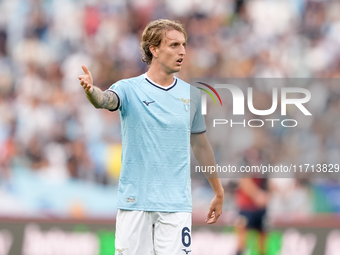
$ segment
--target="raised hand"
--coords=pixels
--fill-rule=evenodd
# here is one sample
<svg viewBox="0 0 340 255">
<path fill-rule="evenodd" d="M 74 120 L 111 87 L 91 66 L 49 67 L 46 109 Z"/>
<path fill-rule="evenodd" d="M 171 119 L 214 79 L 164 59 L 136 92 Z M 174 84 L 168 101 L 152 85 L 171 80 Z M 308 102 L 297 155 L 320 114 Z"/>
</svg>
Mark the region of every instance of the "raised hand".
<svg viewBox="0 0 340 255">
<path fill-rule="evenodd" d="M 119 99 L 117 95 L 111 91 L 103 91 L 97 87 L 96 88 L 93 84 L 93 79 L 92 75 L 88 69 L 85 65 L 82 65 L 82 68 L 85 74 L 79 76 L 80 83 L 84 90 L 88 99 L 93 105 L 96 108 L 102 108 L 112 110 L 116 110 L 118 107 Z"/>
<path fill-rule="evenodd" d="M 93 91 L 93 78 L 91 73 L 85 65 L 82 65 L 82 68 L 85 74 L 84 75 L 80 75 L 78 78 L 80 81 L 81 86 L 83 87 L 86 93 L 92 93 Z"/>
</svg>

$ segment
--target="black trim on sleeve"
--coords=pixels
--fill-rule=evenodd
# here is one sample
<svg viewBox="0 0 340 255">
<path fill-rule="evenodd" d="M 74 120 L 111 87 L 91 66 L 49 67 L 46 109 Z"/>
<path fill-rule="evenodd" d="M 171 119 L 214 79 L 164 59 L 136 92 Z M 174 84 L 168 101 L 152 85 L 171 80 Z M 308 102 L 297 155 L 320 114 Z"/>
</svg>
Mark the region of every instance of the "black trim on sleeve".
<svg viewBox="0 0 340 255">
<path fill-rule="evenodd" d="M 118 109 L 119 109 L 121 101 L 119 95 L 114 91 L 109 89 L 106 91 L 109 91 L 113 93 L 117 96 L 118 100 L 118 104 L 116 108 L 114 109 L 108 109 L 109 111 L 113 111 L 112 112 L 117 110 Z"/>
<path fill-rule="evenodd" d="M 203 131 L 195 133 L 197 132 L 193 133 L 190 134 L 195 134 L 193 135 L 197 134 L 201 134 L 206 132 L 206 130 Z"/>
</svg>

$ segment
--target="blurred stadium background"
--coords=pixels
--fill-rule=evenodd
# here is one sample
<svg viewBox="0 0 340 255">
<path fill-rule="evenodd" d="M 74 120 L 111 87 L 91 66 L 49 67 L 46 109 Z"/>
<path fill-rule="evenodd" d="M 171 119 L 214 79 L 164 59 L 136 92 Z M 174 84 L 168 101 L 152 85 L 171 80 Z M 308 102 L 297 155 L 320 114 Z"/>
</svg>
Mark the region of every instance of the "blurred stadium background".
<svg viewBox="0 0 340 255">
<path fill-rule="evenodd" d="M 179 77 L 187 81 L 192 77 L 267 78 L 338 78 L 340 74 L 340 2 L 329 0 L 206 0 L 128 0 L 0 0 L 0 255 L 17 254 L 33 255 L 94 254 L 113 255 L 114 221 L 116 210 L 116 193 L 120 167 L 120 123 L 118 113 L 94 109 L 87 100 L 77 78 L 81 71 L 81 65 L 86 64 L 92 72 L 96 85 L 104 90 L 117 80 L 145 73 L 148 67 L 141 61 L 139 42 L 143 28 L 151 19 L 164 18 L 180 20 L 185 26 L 189 35 L 186 59 Z M 331 255 L 340 254 L 340 185 L 336 179 L 269 179 L 279 188 L 273 193 L 268 209 L 268 254 Z M 207 182 L 200 178 L 193 178 L 193 255 L 234 255 L 236 242 L 232 223 L 238 210 L 233 199 L 238 180 L 222 179 L 226 189 L 225 213 L 216 226 L 204 226 L 204 220 L 212 194 Z M 306 127 L 309 132 L 303 141 L 289 140 L 281 146 L 287 157 L 291 151 L 299 145 L 298 156 L 315 157 L 321 154 L 339 164 L 340 150 L 340 87 L 317 86 L 316 92 L 319 96 L 319 112 L 325 125 L 310 124 Z M 241 158 L 249 158 L 249 151 L 265 150 L 266 143 L 256 143 L 252 141 L 241 149 L 230 142 L 230 150 L 237 150 Z M 258 254 L 253 234 L 248 240 L 249 254 Z M 212 146 L 217 149 L 220 141 L 211 137 Z M 278 132 L 276 137 L 285 141 L 285 132 Z M 264 134 L 260 132 L 252 135 L 262 138 Z M 218 160 L 224 161 L 220 154 Z"/>
</svg>

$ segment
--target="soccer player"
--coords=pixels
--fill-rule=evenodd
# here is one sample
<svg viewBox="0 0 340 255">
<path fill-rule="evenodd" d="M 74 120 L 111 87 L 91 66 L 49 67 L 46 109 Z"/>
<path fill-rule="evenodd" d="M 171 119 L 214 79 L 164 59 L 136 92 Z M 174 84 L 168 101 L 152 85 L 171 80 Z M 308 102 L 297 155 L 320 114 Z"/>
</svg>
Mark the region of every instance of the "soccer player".
<svg viewBox="0 0 340 255">
<path fill-rule="evenodd" d="M 240 255 L 245 253 L 247 235 L 250 230 L 254 230 L 259 234 L 259 238 L 258 249 L 261 254 L 265 254 L 265 249 L 264 245 L 265 239 L 265 229 L 264 222 L 266 214 L 266 208 L 269 201 L 270 195 L 268 188 L 268 180 L 265 178 L 242 178 L 239 183 L 239 187 L 236 194 L 236 202 L 240 210 L 239 215 L 235 225 L 237 231 L 238 237 L 238 250 L 237 255 Z"/>
<path fill-rule="evenodd" d="M 86 66 L 82 66 L 84 73 L 79 79 L 89 101 L 97 108 L 102 108 L 114 111 L 119 108 L 122 128 L 122 165 L 118 191 L 118 212 L 116 222 L 116 254 L 130 255 L 163 254 L 170 255 L 189 254 L 191 250 L 191 213 L 192 209 L 190 169 L 190 143 L 196 159 L 201 166 L 208 166 L 215 165 L 214 154 L 205 134 L 205 123 L 200 111 L 199 91 L 191 87 L 191 91 L 194 96 L 190 97 L 190 84 L 174 77 L 174 73 L 180 71 L 186 52 L 187 33 L 179 22 L 161 19 L 150 22 L 143 32 L 141 45 L 143 60 L 149 67 L 148 72 L 137 77 L 121 80 L 117 82 L 104 92 L 94 86 L 92 76 Z M 218 178 L 208 178 L 215 195 L 210 205 L 206 220 L 208 224 L 215 223 L 221 214 L 222 210 L 224 191 Z"/>
</svg>

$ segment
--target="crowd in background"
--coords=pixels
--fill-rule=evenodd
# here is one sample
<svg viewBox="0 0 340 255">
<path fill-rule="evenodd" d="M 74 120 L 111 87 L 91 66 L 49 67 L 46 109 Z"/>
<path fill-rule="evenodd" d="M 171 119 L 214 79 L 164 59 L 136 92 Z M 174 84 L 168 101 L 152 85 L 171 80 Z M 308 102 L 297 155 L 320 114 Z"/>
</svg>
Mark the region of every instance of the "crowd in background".
<svg viewBox="0 0 340 255">
<path fill-rule="evenodd" d="M 119 114 L 103 110 L 96 110 L 88 101 L 77 79 L 83 64 L 87 65 L 93 74 L 95 85 L 104 90 L 118 80 L 139 75 L 147 71 L 147 65 L 141 61 L 139 44 L 142 30 L 151 19 L 164 18 L 179 20 L 184 24 L 189 36 L 186 57 L 178 77 L 189 82 L 191 78 L 246 78 L 338 78 L 340 74 L 340 1 L 314 0 L 255 0 L 251 1 L 233 0 L 213 0 L 209 1 L 195 0 L 145 0 L 141 1 L 133 0 L 0 0 L 0 188 L 9 194 L 16 169 L 25 169 L 43 178 L 64 182 L 73 179 L 104 185 L 116 185 L 118 181 L 120 152 L 120 127 Z M 274 164 L 289 161 L 291 156 L 317 163 L 339 163 L 340 147 L 339 117 L 340 107 L 340 85 L 320 86 L 312 88 L 319 99 L 311 108 L 321 116 L 291 134 L 275 128 L 271 135 L 263 129 L 250 129 L 248 143 L 240 145 L 234 139 L 238 133 L 230 133 L 225 139 L 229 155 L 217 155 L 218 162 L 229 162 L 237 159 L 256 164 L 269 154 L 274 145 L 282 157 L 268 160 Z M 309 183 L 321 180 L 287 179 L 275 183 L 285 191 L 273 204 L 273 211 L 284 213 L 291 208 L 291 212 L 312 213 L 308 188 Z M 194 203 L 201 201 L 203 180 L 194 181 Z M 215 151 L 220 147 L 221 140 L 212 136 L 210 140 Z M 271 93 L 258 95 L 265 101 L 271 100 Z M 230 195 L 227 199 L 232 206 L 232 188 L 226 188 Z M 227 187 L 231 187 L 230 182 L 225 181 Z M 318 162 L 320 153 L 322 162 Z"/>
</svg>

